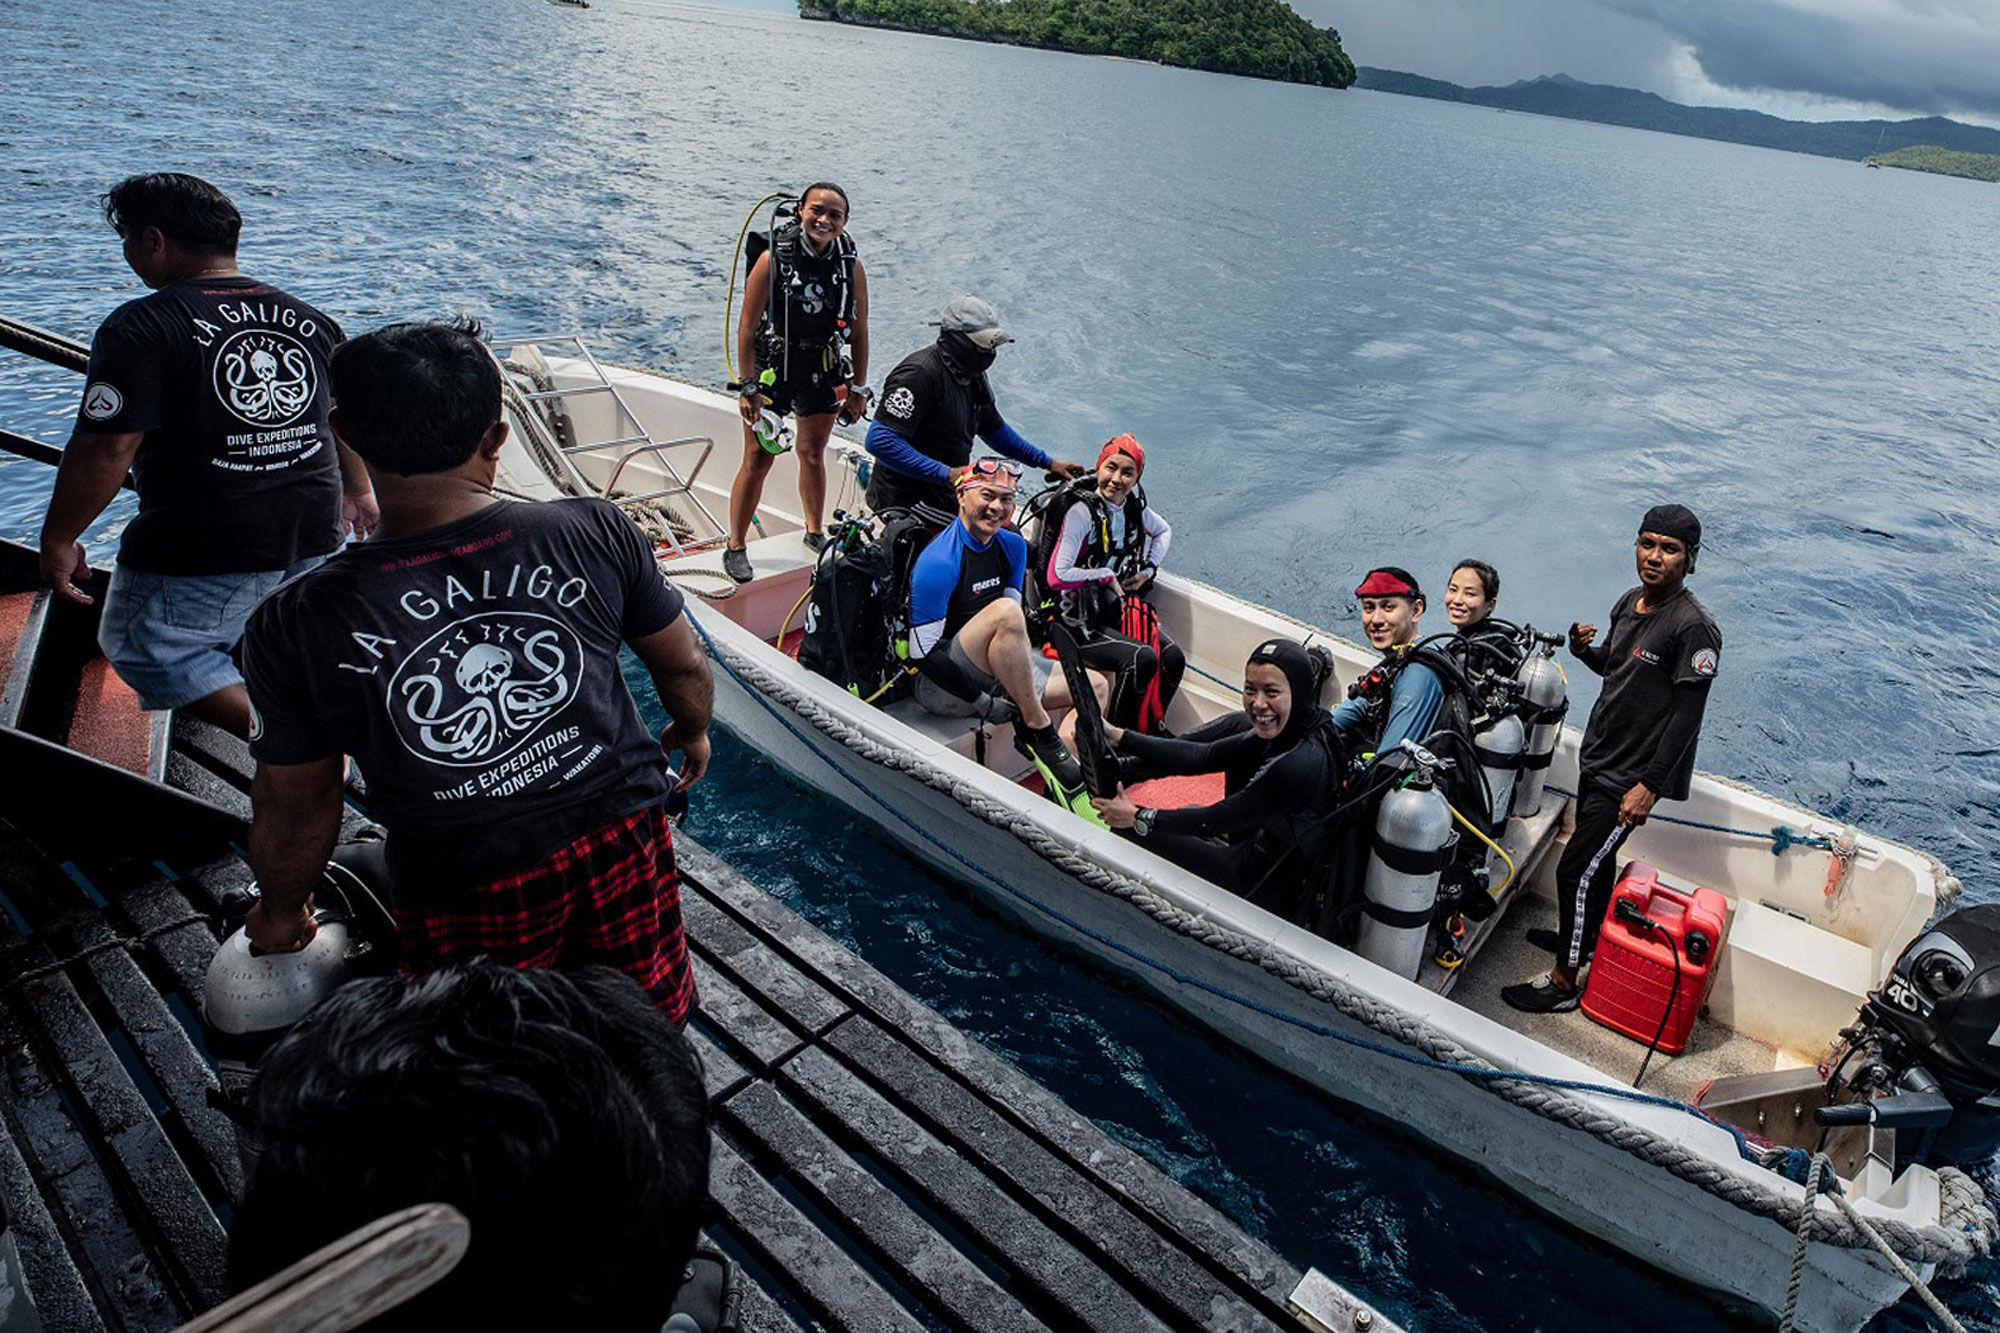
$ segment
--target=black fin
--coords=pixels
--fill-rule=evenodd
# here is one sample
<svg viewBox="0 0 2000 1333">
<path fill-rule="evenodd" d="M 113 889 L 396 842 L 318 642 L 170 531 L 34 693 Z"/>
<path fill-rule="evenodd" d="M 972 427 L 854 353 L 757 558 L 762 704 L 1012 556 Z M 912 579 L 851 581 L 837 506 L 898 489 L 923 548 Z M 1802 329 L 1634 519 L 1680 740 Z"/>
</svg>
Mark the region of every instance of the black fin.
<svg viewBox="0 0 2000 1333">
<path fill-rule="evenodd" d="M 1075 754 L 1083 773 L 1086 787 L 1092 795 L 1109 797 L 1116 793 L 1119 780 L 1118 760 L 1105 737 L 1102 715 L 1089 672 L 1080 659 L 1080 647 L 1070 626 L 1053 617 L 1048 626 L 1049 642 L 1055 649 L 1070 691 L 1076 723 Z"/>
</svg>

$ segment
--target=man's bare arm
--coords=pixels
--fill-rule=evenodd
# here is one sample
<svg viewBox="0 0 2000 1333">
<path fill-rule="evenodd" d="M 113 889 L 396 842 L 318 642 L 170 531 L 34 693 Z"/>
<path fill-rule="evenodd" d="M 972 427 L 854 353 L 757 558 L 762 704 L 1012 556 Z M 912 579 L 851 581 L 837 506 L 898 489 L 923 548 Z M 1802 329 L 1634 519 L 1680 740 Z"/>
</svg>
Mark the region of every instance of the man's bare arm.
<svg viewBox="0 0 2000 1333">
<path fill-rule="evenodd" d="M 661 745 L 669 753 L 679 750 L 685 755 L 678 786 L 683 790 L 695 784 L 707 767 L 710 749 L 707 734 L 713 707 L 713 683 L 708 663 L 686 613 L 681 615 L 664 629 L 632 641 L 631 646 L 650 674 L 661 701 L 672 720 L 661 736 Z"/>
<path fill-rule="evenodd" d="M 92 601 L 73 581 L 89 571 L 80 538 L 115 497 L 125 480 L 144 437 L 139 432 L 111 434 L 75 431 L 63 455 L 40 537 L 40 572 L 43 579 L 60 597 L 87 605 Z"/>
<path fill-rule="evenodd" d="M 312 897 L 335 845 L 340 824 L 343 759 L 335 754 L 322 760 L 292 765 L 258 764 L 251 789 L 253 814 L 246 852 L 263 896 L 246 923 L 253 945 L 271 952 L 290 952 L 304 947 L 313 938 Z"/>
</svg>

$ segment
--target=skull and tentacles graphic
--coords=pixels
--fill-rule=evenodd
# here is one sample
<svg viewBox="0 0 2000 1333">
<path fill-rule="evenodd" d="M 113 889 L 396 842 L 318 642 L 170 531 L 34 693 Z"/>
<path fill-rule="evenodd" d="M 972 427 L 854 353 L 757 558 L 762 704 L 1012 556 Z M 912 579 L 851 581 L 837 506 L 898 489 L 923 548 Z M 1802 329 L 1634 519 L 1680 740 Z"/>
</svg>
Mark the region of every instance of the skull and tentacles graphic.
<svg viewBox="0 0 2000 1333">
<path fill-rule="evenodd" d="M 517 622 L 545 621 L 542 616 L 479 616 L 446 632 L 453 637 L 469 637 L 467 630 L 486 636 L 459 651 L 454 662 L 446 651 L 431 652 L 431 643 L 411 658 L 423 668 L 399 679 L 393 685 L 400 711 L 399 729 L 420 756 L 455 764 L 479 763 L 503 756 L 574 696 L 580 670 L 579 650 L 570 631 L 557 627 L 533 628 Z"/>
<path fill-rule="evenodd" d="M 247 330 L 230 338 L 221 348 L 216 365 L 217 390 L 227 407 L 243 421 L 266 427 L 287 424 L 301 415 L 313 400 L 316 386 L 313 362 L 303 346 L 286 335 L 265 330 Z"/>
</svg>

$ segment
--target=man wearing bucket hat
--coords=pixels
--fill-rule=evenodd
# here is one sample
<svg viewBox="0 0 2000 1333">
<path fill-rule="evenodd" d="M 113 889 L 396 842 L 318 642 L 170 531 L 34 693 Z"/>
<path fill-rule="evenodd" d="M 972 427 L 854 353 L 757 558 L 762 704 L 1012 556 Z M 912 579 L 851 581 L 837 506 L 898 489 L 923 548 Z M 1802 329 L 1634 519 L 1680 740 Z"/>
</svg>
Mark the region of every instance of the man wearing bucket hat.
<svg viewBox="0 0 2000 1333">
<path fill-rule="evenodd" d="M 1639 586 L 1626 592 L 1613 607 L 1606 643 L 1597 646 L 1595 624 L 1571 624 L 1568 641 L 1573 655 L 1605 680 L 1580 744 L 1575 827 L 1557 868 L 1558 930 L 1530 930 L 1529 941 L 1552 949 L 1558 956 L 1549 974 L 1504 989 L 1503 997 L 1514 1008 L 1533 1013 L 1565 1012 L 1579 1005 L 1578 975 L 1592 954 L 1615 881 L 1618 848 L 1661 799 L 1684 800 L 1690 790 L 1697 741 L 1710 687 L 1718 671 L 1722 639 L 1711 613 L 1684 585 L 1694 570 L 1701 542 L 1700 520 L 1683 505 L 1663 503 L 1643 516 L 1635 545 Z"/>
<path fill-rule="evenodd" d="M 975 436 L 1000 453 L 1033 468 L 1057 472 L 1067 480 L 1083 474 L 1079 463 L 1055 460 L 1008 425 L 998 411 L 987 376 L 1000 345 L 1012 341 L 990 304 L 974 296 L 959 296 L 946 304 L 936 325 L 940 331 L 935 343 L 904 358 L 884 381 L 882 397 L 865 442 L 876 463 L 866 496 L 870 507 L 878 513 L 887 508 L 929 505 L 940 525 L 949 522 L 957 507 L 951 474 L 969 464 Z"/>
</svg>

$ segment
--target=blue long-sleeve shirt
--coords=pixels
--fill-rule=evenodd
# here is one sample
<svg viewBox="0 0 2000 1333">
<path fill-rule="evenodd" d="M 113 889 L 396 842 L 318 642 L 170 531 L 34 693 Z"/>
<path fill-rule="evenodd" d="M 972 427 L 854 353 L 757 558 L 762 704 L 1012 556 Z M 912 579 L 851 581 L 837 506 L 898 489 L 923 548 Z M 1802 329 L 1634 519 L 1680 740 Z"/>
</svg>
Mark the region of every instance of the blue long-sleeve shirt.
<svg viewBox="0 0 2000 1333">
<path fill-rule="evenodd" d="M 1444 699 L 1443 686 L 1432 668 L 1413 661 L 1398 672 L 1392 685 L 1388 709 L 1380 736 L 1373 747 L 1376 754 L 1394 750 L 1405 738 L 1421 743 L 1432 731 Z M 1342 731 L 1350 731 L 1365 720 L 1369 712 L 1367 701 L 1358 698 L 1345 700 L 1332 711 L 1334 725 Z"/>
<path fill-rule="evenodd" d="M 949 465 L 921 452 L 899 430 L 878 418 L 872 422 L 864 441 L 865 446 L 880 464 L 902 474 L 933 482 L 947 482 L 951 469 Z M 978 437 L 999 453 L 1037 469 L 1046 469 L 1053 463 L 1050 455 L 1031 443 L 1004 421 L 994 430 L 981 433 Z"/>
</svg>

